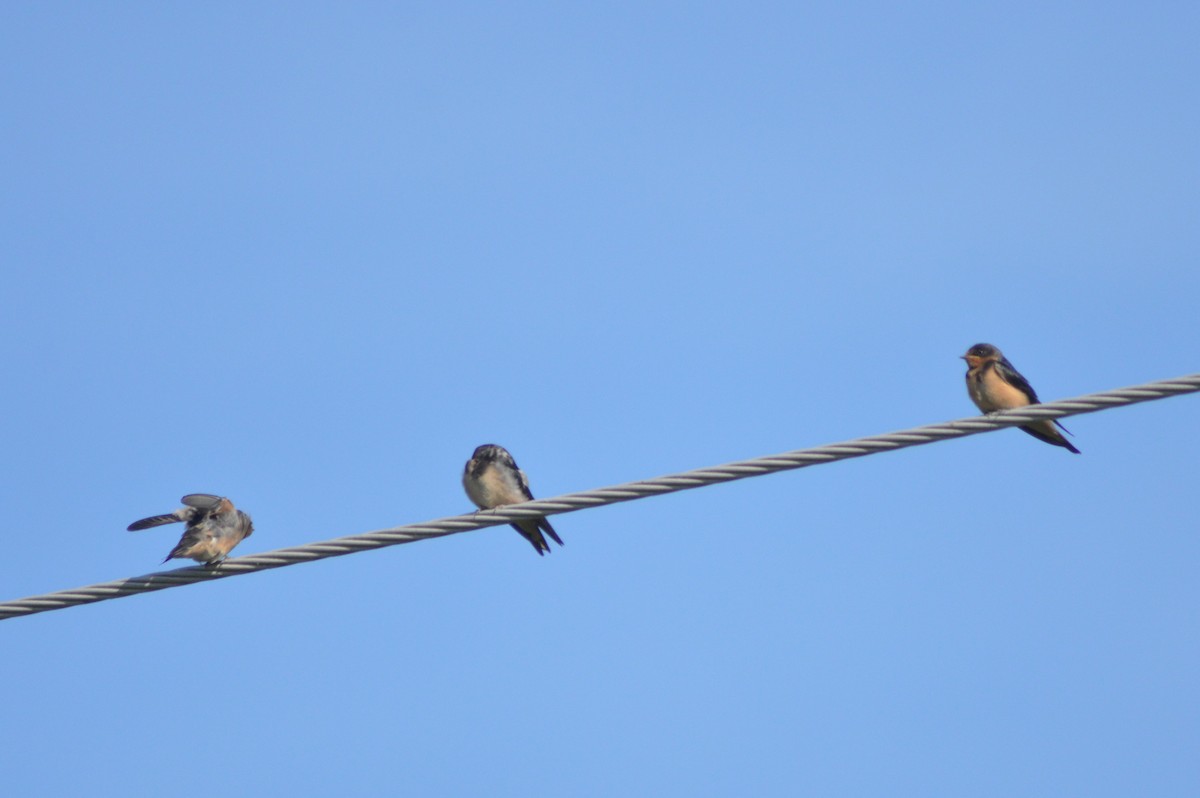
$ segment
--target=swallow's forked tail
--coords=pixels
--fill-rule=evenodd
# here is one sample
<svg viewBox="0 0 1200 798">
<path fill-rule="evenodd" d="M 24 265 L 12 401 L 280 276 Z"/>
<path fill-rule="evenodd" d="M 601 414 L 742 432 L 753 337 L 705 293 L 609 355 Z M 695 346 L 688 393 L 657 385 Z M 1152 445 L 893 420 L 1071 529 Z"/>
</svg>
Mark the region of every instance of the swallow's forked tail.
<svg viewBox="0 0 1200 798">
<path fill-rule="evenodd" d="M 1023 431 L 1044 442 L 1064 448 L 1073 453 L 1082 454 L 1059 430 L 1071 434 L 1062 424 L 1042 422 L 1038 424 L 1018 427 Z"/>
<path fill-rule="evenodd" d="M 538 527 L 552 538 L 556 542 L 561 546 L 564 545 L 563 542 L 546 518 L 541 518 L 538 522 Z M 549 551 L 549 546 L 547 545 L 545 550 Z"/>
</svg>

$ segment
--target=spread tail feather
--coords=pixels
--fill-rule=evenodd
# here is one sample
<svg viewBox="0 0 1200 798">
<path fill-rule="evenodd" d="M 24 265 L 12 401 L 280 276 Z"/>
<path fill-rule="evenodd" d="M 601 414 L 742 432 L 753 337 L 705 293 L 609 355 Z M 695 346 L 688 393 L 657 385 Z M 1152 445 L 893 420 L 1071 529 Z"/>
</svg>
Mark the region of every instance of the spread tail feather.
<svg viewBox="0 0 1200 798">
<path fill-rule="evenodd" d="M 168 514 L 149 517 L 134 522 L 127 527 L 127 531 L 138 531 L 163 525 L 180 522 L 182 520 L 176 514 Z"/>
</svg>

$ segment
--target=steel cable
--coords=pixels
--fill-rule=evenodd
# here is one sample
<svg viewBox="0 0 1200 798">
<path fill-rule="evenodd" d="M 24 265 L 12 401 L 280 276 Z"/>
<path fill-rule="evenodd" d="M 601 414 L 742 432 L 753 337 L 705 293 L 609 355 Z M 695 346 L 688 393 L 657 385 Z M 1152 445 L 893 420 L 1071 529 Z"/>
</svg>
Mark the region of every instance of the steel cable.
<svg viewBox="0 0 1200 798">
<path fill-rule="evenodd" d="M 0 620 L 317 560 L 510 523 L 518 519 L 565 513 L 747 478 L 942 441 L 1024 424 L 1033 421 L 1082 414 L 1200 391 L 1200 373 L 992 414 L 962 419 L 767 456 L 509 506 L 233 558 L 215 567 L 195 566 L 122 579 L 0 603 Z"/>
</svg>

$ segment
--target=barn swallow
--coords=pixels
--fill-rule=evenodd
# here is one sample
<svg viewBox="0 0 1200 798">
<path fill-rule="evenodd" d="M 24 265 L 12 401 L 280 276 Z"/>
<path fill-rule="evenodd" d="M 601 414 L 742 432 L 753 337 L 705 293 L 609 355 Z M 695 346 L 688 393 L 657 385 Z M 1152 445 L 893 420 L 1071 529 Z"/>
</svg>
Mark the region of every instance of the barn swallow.
<svg viewBox="0 0 1200 798">
<path fill-rule="evenodd" d="M 169 514 L 150 517 L 136 521 L 128 526 L 128 531 L 137 531 L 177 522 L 186 522 L 186 528 L 179 542 L 163 561 L 164 563 L 173 558 L 189 558 L 212 567 L 225 559 L 234 547 L 254 531 L 250 516 L 234 507 L 233 503 L 227 498 L 206 494 L 189 494 L 180 500 L 186 506 Z"/>
<path fill-rule="evenodd" d="M 1014 409 L 1040 403 L 1034 390 L 1027 381 L 1012 365 L 997 348 L 989 344 L 975 344 L 961 357 L 967 362 L 966 383 L 970 398 L 984 414 L 1003 410 Z M 1059 430 L 1070 433 L 1056 420 L 1044 419 L 1019 428 L 1036 438 L 1050 444 L 1062 447 L 1077 455 L 1081 452 L 1065 438 Z"/>
<path fill-rule="evenodd" d="M 508 451 L 500 446 L 492 444 L 478 446 L 465 467 L 462 480 L 467 495 L 479 509 L 489 509 L 533 500 L 526 475 L 521 471 Z M 543 531 L 561 546 L 563 542 L 549 523 L 544 517 L 519 520 L 510 525 L 529 541 L 541 556 L 551 549 L 542 534 Z"/>
</svg>

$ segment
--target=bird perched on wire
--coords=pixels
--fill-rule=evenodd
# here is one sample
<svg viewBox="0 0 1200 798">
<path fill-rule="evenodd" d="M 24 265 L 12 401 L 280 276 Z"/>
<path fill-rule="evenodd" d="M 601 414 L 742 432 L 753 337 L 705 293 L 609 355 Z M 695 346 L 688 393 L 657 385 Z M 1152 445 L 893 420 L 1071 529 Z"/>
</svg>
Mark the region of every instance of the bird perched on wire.
<svg viewBox="0 0 1200 798">
<path fill-rule="evenodd" d="M 982 343 L 972 346 L 962 358 L 967 362 L 966 382 L 969 395 L 978 408 L 985 413 L 1018 408 L 1040 403 L 1035 391 L 1025 379 L 994 345 Z M 1045 419 L 1021 426 L 1021 430 L 1040 440 L 1053 445 L 1060 446 L 1077 455 L 1081 452 L 1063 436 L 1062 432 L 1068 432 L 1057 420 Z"/>
<path fill-rule="evenodd" d="M 500 446 L 492 444 L 478 446 L 465 467 L 462 480 L 467 495 L 479 509 L 489 509 L 533 500 L 526 475 L 521 471 L 508 451 Z M 546 534 L 561 546 L 563 542 L 548 521 L 543 517 L 518 520 L 510 525 L 530 542 L 541 556 L 551 549 L 542 534 Z"/>
<path fill-rule="evenodd" d="M 186 528 L 179 542 L 162 562 L 175 558 L 188 558 L 212 567 L 225 559 L 234 547 L 254 531 L 250 515 L 235 508 L 232 502 L 227 498 L 206 494 L 189 494 L 180 500 L 185 506 L 169 514 L 149 517 L 136 521 L 128 526 L 128 531 L 136 531 L 178 522 L 186 522 Z"/>
</svg>

